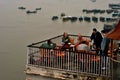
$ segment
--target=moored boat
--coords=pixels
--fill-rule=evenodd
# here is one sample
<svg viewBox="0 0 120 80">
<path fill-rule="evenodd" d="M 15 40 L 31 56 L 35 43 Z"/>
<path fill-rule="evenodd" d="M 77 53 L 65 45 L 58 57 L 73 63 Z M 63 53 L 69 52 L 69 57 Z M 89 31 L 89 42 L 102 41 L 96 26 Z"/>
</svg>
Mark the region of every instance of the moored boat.
<svg viewBox="0 0 120 80">
<path fill-rule="evenodd" d="M 80 22 L 83 21 L 83 17 L 79 17 L 79 20 Z"/>
<path fill-rule="evenodd" d="M 63 22 L 64 22 L 68 21 L 72 19 L 72 16 L 63 16 L 62 18 Z"/>
<path fill-rule="evenodd" d="M 36 8 L 36 10 L 41 10 L 43 8 Z"/>
<path fill-rule="evenodd" d="M 105 17 L 101 17 L 100 16 L 99 21 L 104 22 L 106 21 Z"/>
<path fill-rule="evenodd" d="M 70 22 L 73 22 L 77 21 L 78 18 L 74 16 L 73 17 L 72 16 L 70 20 L 72 21 Z"/>
<path fill-rule="evenodd" d="M 98 22 L 98 18 L 94 16 L 92 18 L 93 23 L 94 22 Z"/>
<path fill-rule="evenodd" d="M 18 9 L 25 10 L 26 8 L 22 6 L 20 7 L 18 7 Z"/>
<path fill-rule="evenodd" d="M 53 15 L 52 20 L 58 20 L 59 17 L 58 16 L 54 16 Z"/>
<path fill-rule="evenodd" d="M 29 10 L 25 12 L 28 14 L 33 13 L 37 13 L 37 11 L 31 11 Z"/>
<path fill-rule="evenodd" d="M 84 21 L 91 22 L 91 18 L 86 16 L 84 17 Z"/>
</svg>

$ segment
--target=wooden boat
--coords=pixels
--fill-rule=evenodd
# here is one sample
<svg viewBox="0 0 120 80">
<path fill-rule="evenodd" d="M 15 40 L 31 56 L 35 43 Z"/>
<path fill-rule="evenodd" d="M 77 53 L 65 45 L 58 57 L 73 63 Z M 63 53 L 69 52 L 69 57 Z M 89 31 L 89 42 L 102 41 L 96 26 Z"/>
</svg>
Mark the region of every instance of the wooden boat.
<svg viewBox="0 0 120 80">
<path fill-rule="evenodd" d="M 26 8 L 22 6 L 20 7 L 18 7 L 18 9 L 25 10 Z"/>
<path fill-rule="evenodd" d="M 72 16 L 63 16 L 62 18 L 63 22 L 64 22 L 68 21 L 72 19 Z"/>
<path fill-rule="evenodd" d="M 85 16 L 84 19 L 84 21 L 91 22 L 91 21 L 90 17 Z"/>
<path fill-rule="evenodd" d="M 106 12 L 107 13 L 109 14 L 113 12 L 115 10 L 109 9 L 107 9 Z"/>
<path fill-rule="evenodd" d="M 92 18 L 93 23 L 94 22 L 98 22 L 98 18 L 94 16 Z"/>
<path fill-rule="evenodd" d="M 99 21 L 104 22 L 106 21 L 105 18 L 106 17 L 101 17 L 100 16 Z"/>
<path fill-rule="evenodd" d="M 112 14 L 112 17 L 118 17 L 119 14 Z"/>
<path fill-rule="evenodd" d="M 79 20 L 80 22 L 83 21 L 83 17 L 79 17 Z"/>
<path fill-rule="evenodd" d="M 72 16 L 74 17 L 71 17 L 70 21 L 71 19 L 71 23 L 72 22 L 78 21 L 76 20 L 79 18 Z"/>
<path fill-rule="evenodd" d="M 63 17 L 67 15 L 65 13 L 60 13 L 62 14 L 59 16 Z"/>
<path fill-rule="evenodd" d="M 120 4 L 112 4 L 114 3 L 110 4 L 109 5 L 110 8 L 115 7 L 120 7 Z"/>
<path fill-rule="evenodd" d="M 54 16 L 53 15 L 52 20 L 58 20 L 58 16 Z"/>
<path fill-rule="evenodd" d="M 31 11 L 29 10 L 25 12 L 28 14 L 33 13 L 37 13 L 37 11 Z"/>
<path fill-rule="evenodd" d="M 41 10 L 43 8 L 36 8 L 36 10 Z"/>
</svg>

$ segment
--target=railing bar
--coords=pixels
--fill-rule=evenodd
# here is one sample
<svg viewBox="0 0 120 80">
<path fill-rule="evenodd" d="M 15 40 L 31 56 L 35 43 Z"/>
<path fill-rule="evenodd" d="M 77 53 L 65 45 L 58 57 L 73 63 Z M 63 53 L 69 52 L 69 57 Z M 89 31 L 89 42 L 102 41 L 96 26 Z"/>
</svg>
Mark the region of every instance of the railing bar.
<svg viewBox="0 0 120 80">
<path fill-rule="evenodd" d="M 93 60 L 94 64 L 94 75 L 95 73 L 95 69 L 96 71 L 95 66 L 96 68 L 95 61 Z M 93 59 L 94 59 L 95 59 L 95 55 L 93 55 Z"/>
<path fill-rule="evenodd" d="M 58 69 L 59 65 L 58 67 L 59 61 L 58 63 L 59 60 L 58 55 L 57 57 L 57 64 L 56 66 Z M 59 56 L 58 50 L 56 55 L 58 54 Z"/>
<path fill-rule="evenodd" d="M 47 58 L 48 54 L 44 55 L 46 56 L 46 65 L 48 68 L 48 56 Z M 46 49 L 45 48 L 45 52 L 48 53 Z"/>
<path fill-rule="evenodd" d="M 52 55 L 52 51 L 50 50 L 49 49 L 50 55 L 49 59 L 50 67 L 52 67 L 52 57 L 53 59 Z"/>
<path fill-rule="evenodd" d="M 88 71 L 90 74 L 90 55 L 88 55 Z"/>
<path fill-rule="evenodd" d="M 68 64 L 68 70 L 70 70 L 69 65 L 70 67 L 69 56 L 69 51 L 67 52 L 68 56 L 67 58 Z"/>
<path fill-rule="evenodd" d="M 99 71 L 98 69 L 98 74 L 100 74 L 100 68 L 101 64 L 100 66 L 100 60 L 102 59 L 98 60 L 98 67 Z M 99 57 L 100 59 L 100 56 Z"/>
<path fill-rule="evenodd" d="M 106 70 L 105 75 L 107 75 L 108 68 L 107 63 L 108 65 L 108 58 L 106 56 L 106 64 L 105 65 L 106 69 L 104 70 Z"/>
<path fill-rule="evenodd" d="M 109 63 L 109 58 L 107 56 L 107 65 L 106 63 L 107 70 L 106 75 L 108 75 L 109 68 L 108 61 Z"/>
<path fill-rule="evenodd" d="M 81 52 L 80 57 L 80 72 L 83 72 L 83 59 L 82 61 L 83 56 Z"/>
<path fill-rule="evenodd" d="M 60 55 L 61 67 L 62 70 L 62 63 L 63 65 L 62 60 L 62 52 L 59 51 Z"/>
<path fill-rule="evenodd" d="M 100 57 L 99 64 L 99 75 L 101 75 L 101 56 L 98 57 Z"/>
<path fill-rule="evenodd" d="M 103 62 L 104 56 L 101 56 L 101 66 L 102 64 L 101 69 L 101 73 L 103 76 L 103 69 L 102 71 L 104 60 Z"/>
<path fill-rule="evenodd" d="M 75 63 L 76 68 L 75 66 L 77 72 L 81 71 L 80 70 L 80 66 L 81 68 L 79 61 L 79 57 L 80 53 L 78 56 L 78 53 L 75 53 L 75 58 L 76 60 L 75 61 L 76 65 Z"/>
<path fill-rule="evenodd" d="M 75 62 L 77 63 L 76 68 L 77 68 L 76 71 L 79 72 L 80 72 L 80 68 L 81 66 L 79 60 L 79 55 L 82 55 L 78 53 L 76 53 L 77 56 L 76 57 L 77 61 Z M 80 67 L 79 68 L 79 66 L 80 66 Z"/>
<path fill-rule="evenodd" d="M 48 67 L 48 60 L 47 56 L 48 54 L 45 55 L 46 59 L 46 63 L 45 61 L 46 65 L 44 65 Z M 47 52 L 47 50 L 45 49 L 46 54 Z"/>
<path fill-rule="evenodd" d="M 83 72 L 85 72 L 85 68 L 86 66 L 85 63 L 86 65 L 85 61 L 84 52 L 83 54 L 83 63 L 84 61 L 83 66 Z"/>
<path fill-rule="evenodd" d="M 108 67 L 107 66 L 108 70 L 107 74 L 109 77 L 109 69 L 110 71 L 109 66 L 110 61 L 109 60 L 109 56 L 108 58 L 108 65 L 107 63 Z"/>
<path fill-rule="evenodd" d="M 95 74 L 97 74 L 97 65 L 98 67 L 97 62 L 97 57 L 98 56 L 94 55 L 95 59 L 94 63 L 95 61 Z"/>
<path fill-rule="evenodd" d="M 59 52 L 60 56 L 60 67 L 62 70 L 62 64 L 61 59 L 62 61 L 61 52 Z"/>
</svg>

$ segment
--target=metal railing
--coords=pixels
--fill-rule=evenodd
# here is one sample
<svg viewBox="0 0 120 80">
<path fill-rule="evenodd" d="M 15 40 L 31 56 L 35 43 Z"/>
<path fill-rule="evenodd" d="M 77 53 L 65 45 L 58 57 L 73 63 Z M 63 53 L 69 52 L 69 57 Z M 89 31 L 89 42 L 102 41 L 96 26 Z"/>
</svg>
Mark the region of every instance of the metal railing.
<svg viewBox="0 0 120 80">
<path fill-rule="evenodd" d="M 81 52 L 77 52 L 66 50 L 65 51 L 56 49 L 52 49 L 38 48 L 33 48 L 31 49 L 30 47 L 30 52 L 28 56 L 28 64 L 34 66 L 49 68 L 51 68 L 61 70 L 74 72 L 83 73 L 91 74 L 102 76 L 110 76 L 110 57 L 107 57 L 93 54 L 82 51 Z"/>
<path fill-rule="evenodd" d="M 110 57 L 103 56 L 95 54 L 94 53 L 96 52 L 92 51 L 88 52 L 84 51 L 77 51 L 68 49 L 64 50 L 56 48 L 54 49 L 49 49 L 40 47 L 40 45 L 44 42 L 48 40 L 46 40 L 41 42 L 35 43 L 33 44 L 28 46 L 27 63 L 29 65 L 37 67 L 41 67 L 54 69 L 66 71 L 74 72 L 78 73 L 96 75 L 101 76 L 105 76 L 109 77 L 111 76 L 110 71 L 111 67 L 109 66 L 111 65 L 110 62 Z M 57 36 L 59 37 L 52 38 L 53 41 L 57 43 L 61 42 L 61 36 Z M 77 38 L 74 34 L 73 38 Z"/>
</svg>

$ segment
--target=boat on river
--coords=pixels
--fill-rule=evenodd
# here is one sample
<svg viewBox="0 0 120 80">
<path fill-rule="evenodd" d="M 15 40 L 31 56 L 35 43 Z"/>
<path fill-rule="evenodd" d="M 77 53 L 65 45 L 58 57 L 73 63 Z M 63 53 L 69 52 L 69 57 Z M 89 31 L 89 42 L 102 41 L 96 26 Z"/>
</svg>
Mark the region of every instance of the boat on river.
<svg viewBox="0 0 120 80">
<path fill-rule="evenodd" d="M 37 13 L 36 9 L 35 11 L 33 11 L 27 10 L 26 13 L 28 14 Z"/>
<path fill-rule="evenodd" d="M 93 23 L 94 22 L 98 22 L 98 18 L 94 16 L 92 18 Z"/>
<path fill-rule="evenodd" d="M 22 6 L 20 7 L 18 7 L 18 9 L 25 10 L 26 8 Z"/>
</svg>

